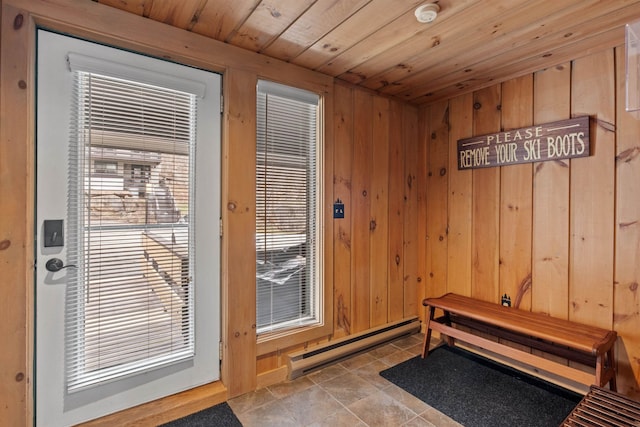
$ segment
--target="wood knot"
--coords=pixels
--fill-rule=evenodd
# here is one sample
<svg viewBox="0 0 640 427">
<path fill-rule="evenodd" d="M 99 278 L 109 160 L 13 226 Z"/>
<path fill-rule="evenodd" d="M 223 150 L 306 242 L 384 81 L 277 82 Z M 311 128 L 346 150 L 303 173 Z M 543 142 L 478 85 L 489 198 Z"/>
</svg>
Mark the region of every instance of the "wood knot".
<svg viewBox="0 0 640 427">
<path fill-rule="evenodd" d="M 376 229 L 377 225 L 376 220 L 374 219 L 370 221 L 370 231 L 374 231 Z"/>
<path fill-rule="evenodd" d="M 236 331 L 234 335 L 237 339 L 238 338 L 240 337 L 240 333 Z"/>
<path fill-rule="evenodd" d="M 232 211 L 233 213 L 236 210 L 237 206 L 235 202 L 229 202 L 227 206 L 228 210 Z"/>
<path fill-rule="evenodd" d="M 18 83 L 18 87 L 23 90 L 27 88 L 27 84 L 24 80 L 20 80 Z"/>
<path fill-rule="evenodd" d="M 400 261 L 400 256 L 398 255 L 396 255 L 395 260 L 396 265 L 399 265 Z"/>
<path fill-rule="evenodd" d="M 483 105 L 479 102 L 475 102 L 473 105 L 473 107 L 475 110 L 479 110 L 482 106 Z"/>
<path fill-rule="evenodd" d="M 4 250 L 8 249 L 11 245 L 11 241 L 7 239 L 0 241 L 0 250 Z"/>
<path fill-rule="evenodd" d="M 15 378 L 16 382 L 21 382 L 23 381 L 25 377 L 24 373 L 20 372 L 16 374 Z"/>
<path fill-rule="evenodd" d="M 13 25 L 14 30 L 18 30 L 22 27 L 24 22 L 24 18 L 23 14 L 19 14 L 14 18 Z"/>
<path fill-rule="evenodd" d="M 270 11 L 271 16 L 275 18 L 280 18 L 282 16 L 280 12 L 277 9 L 273 8 Z"/>
<path fill-rule="evenodd" d="M 446 168 L 442 167 L 444 168 L 441 168 L 439 174 L 440 172 L 440 176 L 445 176 L 446 174 Z"/>
</svg>

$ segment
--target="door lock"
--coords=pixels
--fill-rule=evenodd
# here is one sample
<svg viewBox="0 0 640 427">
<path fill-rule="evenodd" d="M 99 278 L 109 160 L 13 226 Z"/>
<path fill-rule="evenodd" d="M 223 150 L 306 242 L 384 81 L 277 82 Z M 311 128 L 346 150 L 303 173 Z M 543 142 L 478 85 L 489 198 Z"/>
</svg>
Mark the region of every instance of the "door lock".
<svg viewBox="0 0 640 427">
<path fill-rule="evenodd" d="M 44 247 L 60 247 L 64 246 L 64 229 L 63 220 L 44 220 Z"/>
</svg>

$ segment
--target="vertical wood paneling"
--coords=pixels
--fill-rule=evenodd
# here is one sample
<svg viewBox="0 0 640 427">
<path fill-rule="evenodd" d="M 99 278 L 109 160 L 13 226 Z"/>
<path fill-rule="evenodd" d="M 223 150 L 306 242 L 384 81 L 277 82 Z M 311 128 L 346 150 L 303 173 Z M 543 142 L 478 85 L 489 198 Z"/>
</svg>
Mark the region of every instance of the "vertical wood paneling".
<svg viewBox="0 0 640 427">
<path fill-rule="evenodd" d="M 28 12 L 4 5 L 2 16 L 0 64 L 1 87 L 0 96 L 0 108 L 2 112 L 0 124 L 0 198 L 3 202 L 0 218 L 0 262 L 4 277 L 0 282 L 0 310 L 3 319 L 0 323 L 0 338 L 4 349 L 0 353 L 0 419 L 11 425 L 30 425 L 33 413 L 33 375 L 32 366 L 33 354 L 30 321 L 33 317 L 33 242 L 33 218 L 34 171 L 33 100 L 35 89 L 31 85 L 36 79 L 29 73 L 34 29 Z M 8 112 L 15 112 L 12 118 Z"/>
<path fill-rule="evenodd" d="M 617 131 L 616 150 L 616 207 L 615 230 L 616 235 L 615 258 L 614 305 L 613 327 L 621 335 L 616 348 L 618 363 L 618 390 L 627 395 L 640 396 L 640 320 L 640 299 L 639 295 L 640 271 L 640 133 L 640 119 L 625 111 L 625 91 L 624 60 L 624 47 L 616 48 L 617 82 L 617 108 L 616 127 Z"/>
<path fill-rule="evenodd" d="M 532 284 L 531 307 L 532 311 L 545 313 L 555 317 L 566 319 L 568 315 L 569 213 L 569 186 L 570 160 L 558 160 L 537 163 L 533 164 L 533 199 Z M 571 64 L 565 63 L 534 74 L 534 124 L 540 124 L 570 118 Z M 559 362 L 564 360 L 556 356 L 535 351 L 535 353 Z"/>
<path fill-rule="evenodd" d="M 333 90 L 325 90 L 321 100 L 320 131 L 323 147 L 323 152 L 321 160 L 322 170 L 319 179 L 322 183 L 321 215 L 322 214 L 320 233 L 322 241 L 322 260 L 320 260 L 321 276 L 319 284 L 323 299 L 322 303 L 324 311 L 322 318 L 324 324 L 322 336 L 314 336 L 313 339 L 324 340 L 331 336 L 334 329 L 334 318 L 335 304 L 333 304 L 334 280 L 334 259 L 335 223 L 333 219 L 333 203 L 335 199 L 333 188 L 335 180 L 335 138 L 334 134 L 335 128 L 334 122 L 336 118 L 334 113 L 335 95 Z M 308 346 L 309 341 L 300 339 L 298 342 Z"/>
<path fill-rule="evenodd" d="M 426 223 L 419 220 L 419 212 L 426 216 L 426 162 L 422 165 L 419 159 L 426 159 L 426 147 L 416 143 L 418 139 L 418 114 L 416 108 L 375 95 L 367 91 L 338 84 L 335 89 L 335 103 L 334 118 L 335 152 L 334 198 L 339 198 L 345 203 L 345 219 L 334 220 L 334 304 L 335 314 L 334 337 L 343 336 L 419 313 L 419 305 L 424 294 L 425 244 L 418 236 L 426 236 Z"/>
<path fill-rule="evenodd" d="M 418 239 L 425 237 L 418 235 L 418 196 L 420 183 L 418 181 L 418 146 L 416 142 L 418 138 L 417 124 L 418 120 L 417 111 L 414 107 L 403 106 L 402 132 L 405 143 L 404 151 L 405 161 L 405 178 L 404 195 L 405 199 L 404 210 L 404 306 L 403 313 L 404 317 L 418 313 L 421 302 L 419 292 L 419 278 Z"/>
<path fill-rule="evenodd" d="M 363 91 L 357 90 L 354 94 L 354 123 L 352 177 L 352 208 L 353 212 L 351 246 L 352 319 L 352 332 L 357 332 L 365 330 L 370 327 L 370 297 L 371 293 L 369 261 L 370 241 L 370 231 L 371 166 L 371 152 L 372 130 L 371 124 L 372 111 L 372 95 Z"/>
<path fill-rule="evenodd" d="M 486 301 L 499 301 L 499 227 L 500 185 L 500 168 L 473 169 L 473 187 L 472 204 L 473 208 L 472 231 L 472 283 L 471 296 Z M 500 131 L 500 86 L 496 85 L 474 93 L 474 135 L 481 135 Z"/>
<path fill-rule="evenodd" d="M 569 160 L 558 160 L 538 163 L 534 164 L 533 204 L 533 223 L 532 310 L 564 319 L 568 318 L 568 310 L 569 204 Z M 566 63 L 535 73 L 534 78 L 534 124 L 540 124 L 570 118 L 571 64 Z"/>
<path fill-rule="evenodd" d="M 569 318 L 575 321 L 587 323 L 606 328 L 612 328 L 613 322 L 614 198 L 615 120 L 615 107 L 614 60 L 613 51 L 609 50 L 574 61 L 572 79 L 572 116 L 580 116 L 586 114 L 591 115 L 592 156 L 571 161 L 570 204 L 571 213 L 570 224 L 570 259 Z"/>
<path fill-rule="evenodd" d="M 449 111 L 448 102 L 440 102 L 430 106 L 430 108 L 425 110 L 426 136 L 428 147 L 427 198 L 427 210 L 426 219 L 427 229 L 426 264 L 427 268 L 426 287 L 426 296 L 438 296 L 444 294 L 447 288 L 447 251 L 448 243 L 447 222 L 448 200 L 449 158 Z"/>
<path fill-rule="evenodd" d="M 417 199 L 417 217 L 418 219 L 416 233 L 418 237 L 417 244 L 417 256 L 418 260 L 417 281 L 417 288 L 418 296 L 417 309 L 423 321 L 425 320 L 426 309 L 423 307 L 422 302 L 426 296 L 428 271 L 427 260 L 427 242 L 428 236 L 426 219 L 428 210 L 427 205 L 427 178 L 429 166 L 429 150 L 428 143 L 431 132 L 428 123 L 421 123 L 425 121 L 425 107 L 416 110 L 417 116 L 417 167 L 418 192 Z M 426 110 L 431 111 L 427 106 Z"/>
<path fill-rule="evenodd" d="M 516 293 L 511 297 L 517 302 L 519 293 L 524 296 L 519 307 L 618 331 L 617 356 L 619 390 L 632 397 L 640 396 L 640 331 L 638 327 L 640 304 L 638 296 L 640 236 L 639 157 L 640 121 L 624 112 L 624 57 L 620 48 L 615 61 L 612 49 L 503 83 L 474 93 L 473 104 L 469 97 L 459 97 L 449 100 L 450 126 L 448 205 L 449 230 L 447 268 L 447 290 L 495 302 L 500 293 Z M 471 117 L 473 117 L 473 134 L 484 134 L 506 129 L 551 122 L 587 114 L 591 117 L 592 156 L 585 158 L 467 171 L 457 171 L 455 141 L 471 135 Z M 531 272 L 530 304 L 525 280 L 529 267 Z M 435 195 L 428 193 L 430 202 Z"/>
<path fill-rule="evenodd" d="M 246 155 L 255 152 L 256 124 L 256 92 L 257 76 L 253 73 L 230 69 L 225 76 L 226 111 L 228 126 L 223 155 L 226 166 L 223 171 L 223 219 L 224 223 L 223 252 L 226 256 L 223 260 L 223 306 L 228 308 L 225 313 L 226 320 L 223 331 L 223 344 L 225 348 L 225 355 L 222 367 L 222 379 L 227 387 L 230 398 L 256 389 L 256 360 L 257 354 L 256 331 L 256 307 L 255 262 L 247 263 L 247 253 L 255 254 L 255 233 L 246 233 L 245 230 L 255 230 L 255 155 Z M 235 136 L 232 143 L 229 138 L 229 134 Z M 246 304 L 251 300 L 254 304 Z"/>
<path fill-rule="evenodd" d="M 404 146 L 402 134 L 403 110 L 402 104 L 396 101 L 390 101 L 389 160 L 389 233 L 388 278 L 389 321 L 401 320 L 404 316 L 404 254 L 403 250 L 404 228 Z"/>
<path fill-rule="evenodd" d="M 334 123 L 334 175 L 334 197 L 341 200 L 345 206 L 344 219 L 334 219 L 334 291 L 333 295 L 334 313 L 334 337 L 340 337 L 351 333 L 351 223 L 352 219 L 351 198 L 351 167 L 353 148 L 353 90 L 341 85 L 335 85 L 335 93 L 334 112 L 335 116 Z"/>
<path fill-rule="evenodd" d="M 388 224 L 389 208 L 389 196 L 388 192 L 389 178 L 389 100 L 376 96 L 373 100 L 372 131 L 371 197 L 370 230 L 370 274 L 371 292 L 370 327 L 381 325 L 387 322 L 388 306 L 387 278 L 388 274 L 389 232 Z"/>
<path fill-rule="evenodd" d="M 345 219 L 334 219 L 334 306 L 335 314 L 334 337 L 344 336 L 392 321 L 419 314 L 419 307 L 424 294 L 425 244 L 418 236 L 426 236 L 426 222 L 420 220 L 419 212 L 426 216 L 426 162 L 420 163 L 421 159 L 426 159 L 426 147 L 415 142 L 419 139 L 417 108 L 338 83 L 335 89 L 334 130 L 334 198 L 340 198 L 345 203 Z"/>
<path fill-rule="evenodd" d="M 448 224 L 447 291 L 467 296 L 471 296 L 472 240 L 472 180 L 473 176 L 471 170 L 458 171 L 457 140 L 473 136 L 473 94 L 466 94 L 455 98 L 449 101 L 449 120 L 450 124 L 449 141 L 449 177 L 448 200 Z"/>
<path fill-rule="evenodd" d="M 502 167 L 500 173 L 501 184 L 500 195 L 500 275 L 500 294 L 510 295 L 513 307 L 529 310 L 531 306 L 532 264 L 531 256 L 532 226 L 532 164 L 520 164 Z M 533 77 L 529 75 L 505 82 L 502 86 L 502 128 L 506 130 L 530 126 L 533 119 Z"/>
</svg>

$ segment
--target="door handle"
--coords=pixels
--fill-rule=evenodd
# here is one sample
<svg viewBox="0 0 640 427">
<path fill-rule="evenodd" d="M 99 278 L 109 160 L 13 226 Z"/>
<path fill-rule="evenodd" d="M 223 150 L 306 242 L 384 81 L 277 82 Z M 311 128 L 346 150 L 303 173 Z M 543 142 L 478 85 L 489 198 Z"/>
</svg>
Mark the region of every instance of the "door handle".
<svg viewBox="0 0 640 427">
<path fill-rule="evenodd" d="M 51 258 L 46 262 L 45 266 L 46 270 L 50 271 L 51 272 L 56 272 L 61 270 L 62 269 L 72 267 L 76 268 L 76 266 L 74 265 L 67 265 L 65 266 L 63 261 L 61 259 L 57 258 Z"/>
</svg>

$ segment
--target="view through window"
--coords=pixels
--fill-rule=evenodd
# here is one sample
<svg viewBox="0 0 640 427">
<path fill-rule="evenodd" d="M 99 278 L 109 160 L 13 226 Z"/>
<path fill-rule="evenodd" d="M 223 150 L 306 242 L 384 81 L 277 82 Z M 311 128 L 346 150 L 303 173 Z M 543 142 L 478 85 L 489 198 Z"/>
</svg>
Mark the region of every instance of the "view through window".
<svg viewBox="0 0 640 427">
<path fill-rule="evenodd" d="M 69 172 L 69 200 L 71 223 L 79 225 L 70 231 L 69 261 L 80 268 L 71 269 L 66 317 L 67 355 L 67 382 L 69 391 L 190 357 L 194 353 L 192 272 L 193 224 L 190 220 L 192 200 L 196 100 L 193 94 L 78 70 L 75 76 L 74 132 Z"/>
</svg>

